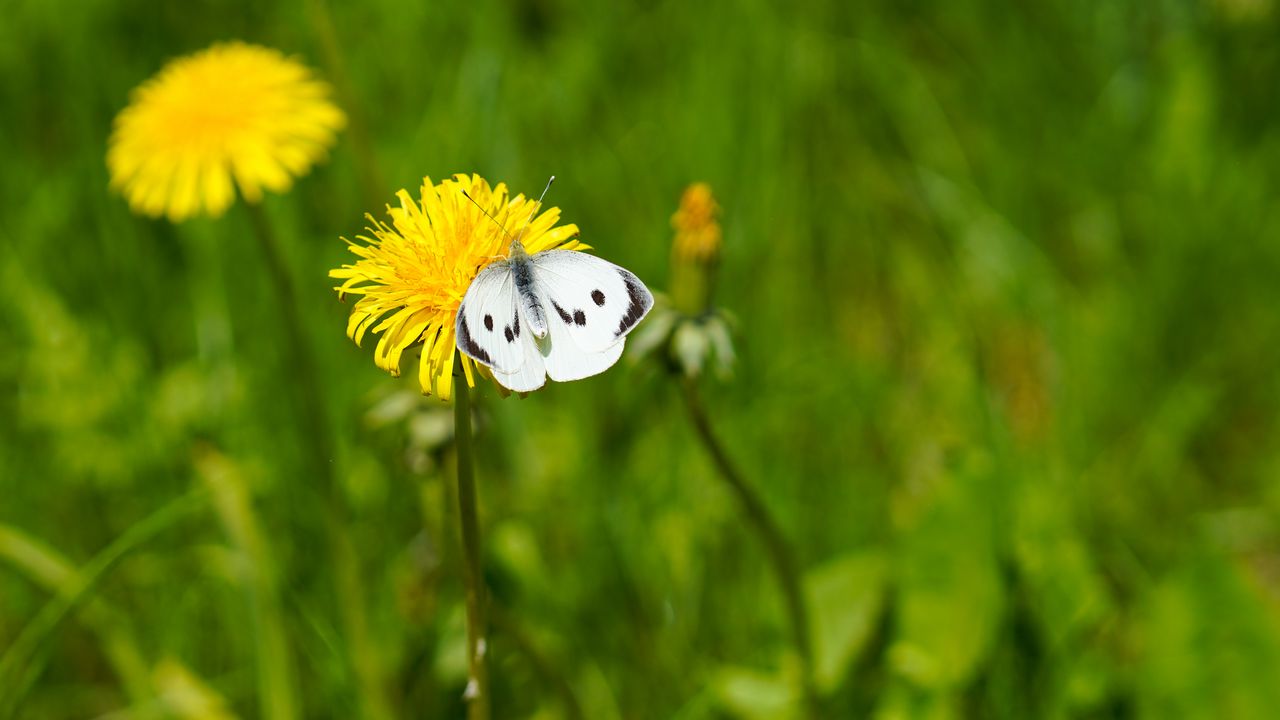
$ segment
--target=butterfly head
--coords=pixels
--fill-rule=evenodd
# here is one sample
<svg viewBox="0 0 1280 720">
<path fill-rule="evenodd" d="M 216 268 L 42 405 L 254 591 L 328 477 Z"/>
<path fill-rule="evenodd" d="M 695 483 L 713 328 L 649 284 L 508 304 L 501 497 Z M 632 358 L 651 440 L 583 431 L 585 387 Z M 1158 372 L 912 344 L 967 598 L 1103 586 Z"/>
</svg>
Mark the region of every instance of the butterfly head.
<svg viewBox="0 0 1280 720">
<path fill-rule="evenodd" d="M 481 212 L 498 226 L 510 239 L 507 259 L 518 261 L 528 259 L 528 254 L 521 241 L 521 237 L 532 223 L 541 207 L 546 193 L 556 178 L 553 174 L 549 179 L 539 198 L 535 203 L 525 226 L 513 237 L 500 222 L 463 189 L 462 194 L 478 208 Z"/>
<path fill-rule="evenodd" d="M 507 257 L 508 260 L 518 261 L 527 259 L 529 255 L 519 237 L 513 237 L 510 242 Z"/>
</svg>

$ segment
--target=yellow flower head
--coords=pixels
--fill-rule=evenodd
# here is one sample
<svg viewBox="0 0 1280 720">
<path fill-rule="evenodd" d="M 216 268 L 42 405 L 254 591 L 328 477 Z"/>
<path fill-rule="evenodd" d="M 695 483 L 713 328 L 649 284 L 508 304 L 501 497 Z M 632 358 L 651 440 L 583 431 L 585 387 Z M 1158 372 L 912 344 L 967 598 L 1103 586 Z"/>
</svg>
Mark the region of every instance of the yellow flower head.
<svg viewBox="0 0 1280 720">
<path fill-rule="evenodd" d="M 276 50 L 232 41 L 171 61 L 158 74 L 134 90 L 131 103 L 117 116 L 106 159 L 113 188 L 123 193 L 134 211 L 178 221 L 197 214 L 220 215 L 233 201 L 233 183 L 248 202 L 260 201 L 263 188 L 282 193 L 324 155 L 345 123 L 344 114 L 329 100 L 330 88 L 303 65 Z"/>
<path fill-rule="evenodd" d="M 373 357 L 379 367 L 398 377 L 402 353 L 417 342 L 423 342 L 418 380 L 424 393 L 448 400 L 452 393 L 452 374 L 456 345 L 454 328 L 457 310 L 472 280 L 484 266 L 508 254 L 511 238 L 517 236 L 530 254 L 554 248 L 583 249 L 576 225 L 556 226 L 560 213 L 558 208 L 548 208 L 531 221 L 535 201 L 520 195 L 510 199 L 505 183 L 492 187 L 481 176 L 459 174 L 436 185 L 425 177 L 417 203 L 403 188 L 396 194 L 401 206 L 388 208 L 391 225 L 366 216 L 373 226 L 367 230 L 372 236 L 357 236 L 367 244 L 348 243 L 348 249 L 360 258 L 356 263 L 329 271 L 330 277 L 344 280 L 336 289 L 340 295 L 361 295 L 349 318 L 347 334 L 359 345 L 369 330 L 381 335 Z M 462 354 L 461 362 L 468 385 L 474 388 L 476 372 L 489 373 Z"/>
<path fill-rule="evenodd" d="M 705 183 L 694 183 L 684 191 L 679 208 L 672 218 L 672 224 L 676 232 L 673 249 L 677 257 L 682 260 L 699 262 L 712 262 L 718 258 L 722 239 L 721 229 L 717 219 L 720 209 L 715 200 L 709 185 Z"/>
</svg>

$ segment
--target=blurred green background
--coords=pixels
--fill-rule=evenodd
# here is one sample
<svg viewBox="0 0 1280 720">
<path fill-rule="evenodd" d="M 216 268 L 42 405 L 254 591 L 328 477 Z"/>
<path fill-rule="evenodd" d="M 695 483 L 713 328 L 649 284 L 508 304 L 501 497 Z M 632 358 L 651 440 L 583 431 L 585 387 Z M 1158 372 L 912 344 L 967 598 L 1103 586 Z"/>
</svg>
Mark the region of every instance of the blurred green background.
<svg viewBox="0 0 1280 720">
<path fill-rule="evenodd" d="M 739 362 L 732 381 L 702 383 L 713 423 L 787 535 L 804 570 L 826 718 L 1269 717 L 1280 704 L 1280 202 L 1280 11 L 1272 0 L 1164 2 L 601 3 L 578 1 L 360 4 L 13 0 L 0 24 L 0 344 L 0 704 L 19 718 L 460 717 L 465 671 L 448 407 L 419 395 L 412 365 L 392 380 L 344 336 L 346 314 L 325 271 L 351 259 L 338 236 L 354 237 L 399 188 L 472 170 L 528 193 L 559 175 L 550 197 L 598 253 L 667 288 L 671 214 L 686 183 L 709 181 L 724 209 L 725 246 L 717 303 L 737 316 Z M 796 654 L 764 555 L 689 426 L 674 381 L 652 363 L 621 363 L 603 376 L 501 401 L 488 385 L 479 391 L 477 440 L 486 574 L 497 610 L 490 646 L 497 718 L 770 718 L 795 716 Z M 303 428 L 274 292 L 242 204 L 220 219 L 173 224 L 136 218 L 107 186 L 104 156 L 113 116 L 165 61 L 228 38 L 278 47 L 341 82 L 343 106 L 367 129 L 373 163 L 347 131 L 328 162 L 264 205 L 287 248 L 336 443 L 333 492 L 314 476 L 316 439 Z"/>
</svg>

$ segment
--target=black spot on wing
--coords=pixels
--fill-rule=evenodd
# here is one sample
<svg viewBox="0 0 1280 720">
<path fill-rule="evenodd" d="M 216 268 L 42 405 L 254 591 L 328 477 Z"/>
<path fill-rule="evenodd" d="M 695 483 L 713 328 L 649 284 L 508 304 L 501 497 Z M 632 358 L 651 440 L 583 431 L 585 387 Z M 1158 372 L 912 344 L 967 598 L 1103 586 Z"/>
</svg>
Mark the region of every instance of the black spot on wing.
<svg viewBox="0 0 1280 720">
<path fill-rule="evenodd" d="M 484 325 L 487 331 L 492 331 L 494 326 L 492 317 L 490 314 L 486 314 L 483 319 Z"/>
<path fill-rule="evenodd" d="M 615 337 L 620 337 L 629 331 L 645 314 L 648 310 L 651 302 L 647 293 L 644 288 L 635 277 L 627 271 L 619 270 L 620 275 L 625 283 L 629 298 L 629 305 L 615 332 Z"/>
<path fill-rule="evenodd" d="M 565 324 L 572 324 L 574 320 L 573 316 L 571 315 L 557 304 L 553 299 L 551 302 L 554 309 Z"/>
<path fill-rule="evenodd" d="M 601 290 L 597 289 L 592 291 L 591 296 L 592 299 L 595 304 L 600 307 L 603 307 L 605 303 L 605 296 Z"/>
<path fill-rule="evenodd" d="M 488 366 L 492 366 L 492 360 L 488 353 L 474 341 L 471 335 L 464 315 L 460 314 L 458 344 L 466 353 L 474 359 Z"/>
<path fill-rule="evenodd" d="M 507 342 L 509 343 L 514 342 L 515 336 L 511 327 L 508 326 L 504 328 L 504 335 Z"/>
<path fill-rule="evenodd" d="M 520 323 L 519 314 L 518 310 L 515 314 L 513 328 L 513 334 L 516 338 L 520 336 Z"/>
<path fill-rule="evenodd" d="M 585 313 L 581 310 L 576 310 L 573 315 L 573 320 L 576 325 L 581 326 L 585 326 L 586 322 L 586 318 Z"/>
</svg>

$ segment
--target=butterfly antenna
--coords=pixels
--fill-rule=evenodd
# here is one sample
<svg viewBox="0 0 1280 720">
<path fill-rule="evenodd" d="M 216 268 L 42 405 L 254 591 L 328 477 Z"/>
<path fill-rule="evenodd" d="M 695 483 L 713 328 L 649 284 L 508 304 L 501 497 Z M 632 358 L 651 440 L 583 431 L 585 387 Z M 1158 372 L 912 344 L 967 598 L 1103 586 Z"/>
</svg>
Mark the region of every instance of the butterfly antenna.
<svg viewBox="0 0 1280 720">
<path fill-rule="evenodd" d="M 515 241 L 518 242 L 525 231 L 533 221 L 541 207 L 544 198 L 552 184 L 556 178 L 553 174 L 549 179 L 534 207 L 525 226 L 521 228 L 520 232 L 516 236 Z"/>
<path fill-rule="evenodd" d="M 467 191 L 461 190 L 462 194 L 478 208 L 481 212 L 498 226 L 509 239 L 511 237 L 509 231 L 481 205 L 471 197 Z"/>
</svg>

